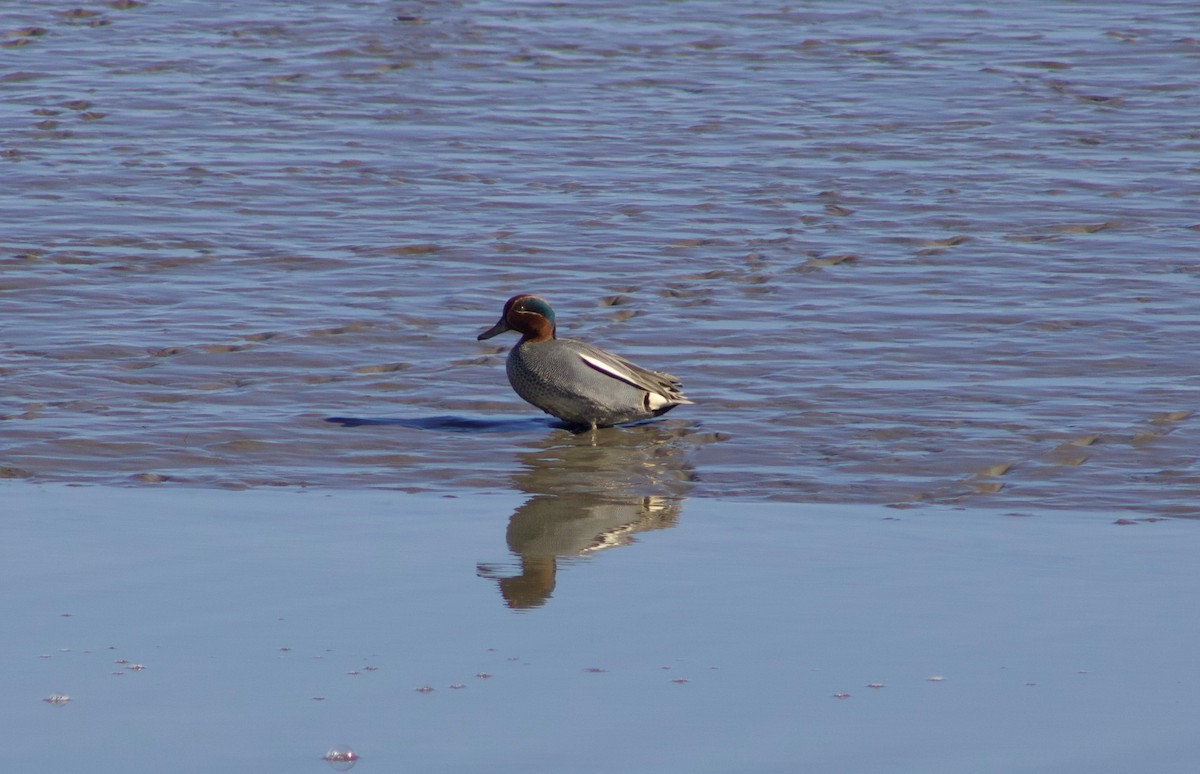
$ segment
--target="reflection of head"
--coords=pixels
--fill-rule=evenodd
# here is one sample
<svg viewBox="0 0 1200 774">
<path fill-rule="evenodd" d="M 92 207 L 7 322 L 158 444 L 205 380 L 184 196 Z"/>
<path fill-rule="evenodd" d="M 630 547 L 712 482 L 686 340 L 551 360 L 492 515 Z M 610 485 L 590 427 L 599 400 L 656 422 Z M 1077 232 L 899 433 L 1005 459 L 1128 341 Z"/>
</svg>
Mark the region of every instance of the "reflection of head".
<svg viewBox="0 0 1200 774">
<path fill-rule="evenodd" d="M 556 563 L 554 557 L 536 557 L 522 560 L 522 575 L 498 578 L 498 583 L 500 591 L 508 607 L 515 609 L 530 609 L 543 606 L 553 593 L 555 586 Z"/>
</svg>

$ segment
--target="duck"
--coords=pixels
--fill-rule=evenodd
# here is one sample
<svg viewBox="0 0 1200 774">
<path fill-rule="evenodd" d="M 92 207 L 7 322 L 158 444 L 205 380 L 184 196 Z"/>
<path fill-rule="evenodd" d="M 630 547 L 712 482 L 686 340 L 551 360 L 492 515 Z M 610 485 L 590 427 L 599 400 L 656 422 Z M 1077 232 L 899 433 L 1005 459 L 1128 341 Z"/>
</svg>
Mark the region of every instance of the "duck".
<svg viewBox="0 0 1200 774">
<path fill-rule="evenodd" d="M 555 311 L 544 298 L 530 294 L 519 294 L 509 298 L 496 325 L 478 335 L 477 340 L 484 341 L 509 330 L 522 335 L 507 357 L 506 372 L 512 388 L 525 401 L 573 427 L 594 429 L 657 417 L 680 405 L 694 403 L 681 393 L 681 380 L 670 374 L 641 367 L 620 356 L 578 339 L 557 337 Z"/>
</svg>

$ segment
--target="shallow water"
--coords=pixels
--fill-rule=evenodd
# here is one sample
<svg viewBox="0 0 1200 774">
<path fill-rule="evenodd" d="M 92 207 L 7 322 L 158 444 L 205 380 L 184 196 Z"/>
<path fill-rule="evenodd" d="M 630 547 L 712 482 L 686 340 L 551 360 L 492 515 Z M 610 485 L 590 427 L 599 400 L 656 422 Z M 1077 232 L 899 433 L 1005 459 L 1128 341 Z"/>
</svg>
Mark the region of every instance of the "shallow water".
<svg viewBox="0 0 1200 774">
<path fill-rule="evenodd" d="M 763 772 L 810 770 L 849 772 L 1192 772 L 1194 719 L 1200 707 L 1194 643 L 1200 634 L 1191 591 L 1200 581 L 1195 523 L 1176 519 L 1125 527 L 1097 521 L 1091 511 L 1015 520 L 990 511 L 931 507 L 898 513 L 887 508 L 689 500 L 678 526 L 575 556 L 562 520 L 553 539 L 526 541 L 538 516 L 512 494 L 450 498 L 389 492 L 218 491 L 10 485 L 3 490 L 5 540 L 0 542 L 0 582 L 0 615 L 8 626 L 0 644 L 0 706 L 10 739 L 4 760 L 13 771 L 324 772 L 319 756 L 340 743 L 362 756 L 354 772 L 404 771 Z M 539 546 L 564 553 L 514 584 L 509 549 L 524 547 L 531 570 Z M 538 580 L 554 582 L 553 593 L 513 614 L 513 600 L 529 600 Z"/>
<path fill-rule="evenodd" d="M 957 503 L 1024 510 L 1057 506 L 1166 516 L 1200 514 L 1194 342 L 1200 337 L 1197 243 L 1200 16 L 1192 4 L 882 4 L 760 6 L 719 3 L 245 3 L 184 1 L 64 12 L 47 3 L 21 4 L 0 16 L 1 213 L 0 463 L 5 475 L 52 482 L 391 487 L 432 492 L 553 491 L 600 467 L 623 496 L 715 496 L 820 502 Z M 681 377 L 695 401 L 656 424 L 574 437 L 514 397 L 502 372 L 504 342 L 475 342 L 508 295 L 536 291 L 556 304 L 561 329 Z M 347 427 L 326 417 L 397 421 Z"/>
<path fill-rule="evenodd" d="M 171 0 L 79 7 L 27 2 L 0 11 L 0 432 L 0 586 L 0 615 L 13 633 L 0 642 L 0 703 L 9 722 L 11 766 L 60 771 L 317 771 L 328 747 L 347 742 L 364 758 L 356 770 L 527 771 L 532 761 L 575 771 L 1189 771 L 1196 701 L 1195 523 L 1158 517 L 1200 515 L 1196 365 L 1200 16 L 1192 4 L 728 3 L 256 2 Z M 504 340 L 475 341 L 514 292 L 539 292 L 556 306 L 560 329 L 679 376 L 695 404 L 643 425 L 573 435 L 515 397 L 503 376 Z"/>
</svg>

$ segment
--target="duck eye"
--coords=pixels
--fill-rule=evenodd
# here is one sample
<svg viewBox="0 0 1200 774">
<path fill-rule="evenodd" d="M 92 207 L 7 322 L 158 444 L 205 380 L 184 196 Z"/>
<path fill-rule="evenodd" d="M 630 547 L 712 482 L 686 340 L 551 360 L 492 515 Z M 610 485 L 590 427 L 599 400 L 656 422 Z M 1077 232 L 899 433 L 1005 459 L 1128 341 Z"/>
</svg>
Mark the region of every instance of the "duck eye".
<svg viewBox="0 0 1200 774">
<path fill-rule="evenodd" d="M 542 317 L 548 319 L 552 319 L 553 312 L 544 301 L 536 298 L 524 298 L 513 305 L 510 313 Z"/>
</svg>

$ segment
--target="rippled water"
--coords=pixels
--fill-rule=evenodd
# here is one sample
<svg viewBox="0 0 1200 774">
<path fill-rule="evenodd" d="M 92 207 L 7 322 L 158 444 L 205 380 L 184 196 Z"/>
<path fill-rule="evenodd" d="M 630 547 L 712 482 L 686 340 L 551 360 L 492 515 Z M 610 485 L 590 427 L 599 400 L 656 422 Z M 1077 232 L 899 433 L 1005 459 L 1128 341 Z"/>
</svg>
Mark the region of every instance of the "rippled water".
<svg viewBox="0 0 1200 774">
<path fill-rule="evenodd" d="M 0 14 L 0 379 L 0 467 L 6 476 L 48 481 L 392 487 L 432 491 L 599 492 L 661 514 L 659 499 L 690 495 L 907 504 L 954 501 L 1019 510 L 1063 506 L 1162 514 L 1200 514 L 1195 343 L 1200 337 L 1200 129 L 1200 14 L 1193 4 L 738 3 L 254 3 L 172 1 L 65 9 L 58 3 L 23 3 Z M 503 372 L 504 341 L 475 342 L 511 293 L 538 292 L 556 305 L 560 329 L 679 376 L 696 403 L 644 426 L 573 436 L 512 395 Z"/>
</svg>

